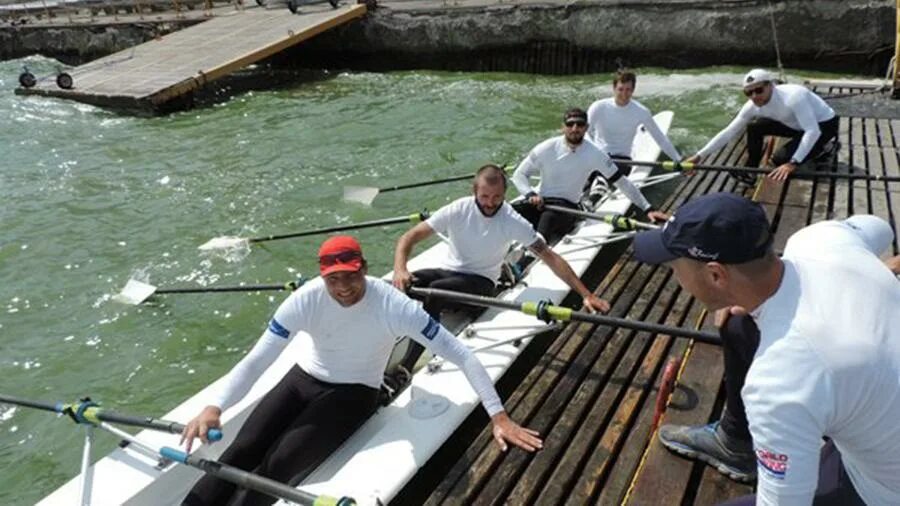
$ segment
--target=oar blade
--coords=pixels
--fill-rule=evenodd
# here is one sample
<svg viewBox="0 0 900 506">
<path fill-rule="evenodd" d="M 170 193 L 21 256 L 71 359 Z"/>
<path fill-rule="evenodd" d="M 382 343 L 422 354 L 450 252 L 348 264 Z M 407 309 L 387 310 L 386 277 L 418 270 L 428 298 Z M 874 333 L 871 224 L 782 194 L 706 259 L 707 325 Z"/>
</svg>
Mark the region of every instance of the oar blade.
<svg viewBox="0 0 900 506">
<path fill-rule="evenodd" d="M 222 236 L 211 239 L 205 243 L 198 247 L 198 249 L 203 251 L 226 250 L 242 248 L 249 246 L 249 242 L 248 239 L 244 238 L 229 236 Z"/>
<path fill-rule="evenodd" d="M 131 278 L 119 294 L 113 296 L 113 300 L 121 303 L 133 305 L 139 305 L 156 292 L 157 287 L 141 281 Z"/>
<path fill-rule="evenodd" d="M 373 187 L 345 186 L 343 193 L 343 199 L 346 201 L 360 203 L 364 205 L 371 205 L 374 200 L 379 194 L 379 189 Z"/>
</svg>

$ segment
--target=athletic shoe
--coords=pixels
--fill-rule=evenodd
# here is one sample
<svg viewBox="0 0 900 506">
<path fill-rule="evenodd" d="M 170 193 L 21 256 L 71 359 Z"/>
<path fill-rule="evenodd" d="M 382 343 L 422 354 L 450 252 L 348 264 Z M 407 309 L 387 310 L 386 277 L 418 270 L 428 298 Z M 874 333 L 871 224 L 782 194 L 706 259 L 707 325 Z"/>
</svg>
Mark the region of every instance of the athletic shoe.
<svg viewBox="0 0 900 506">
<path fill-rule="evenodd" d="M 683 456 L 701 461 L 713 467 L 726 476 L 738 482 L 750 483 L 756 480 L 756 461 L 751 442 L 739 440 L 730 437 L 721 430 L 718 422 L 702 426 L 662 425 L 659 430 L 659 439 L 663 446 L 673 452 Z"/>
</svg>

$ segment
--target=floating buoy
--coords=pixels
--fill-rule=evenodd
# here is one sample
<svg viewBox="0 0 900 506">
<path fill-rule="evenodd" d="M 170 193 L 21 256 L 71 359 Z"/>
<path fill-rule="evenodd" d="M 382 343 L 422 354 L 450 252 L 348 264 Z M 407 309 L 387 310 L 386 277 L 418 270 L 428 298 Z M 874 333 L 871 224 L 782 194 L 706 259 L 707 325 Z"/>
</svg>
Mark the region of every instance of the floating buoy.
<svg viewBox="0 0 900 506">
<path fill-rule="evenodd" d="M 74 83 L 71 75 L 64 72 L 62 72 L 57 75 L 56 80 L 57 85 L 59 88 L 67 90 L 72 89 Z"/>
<path fill-rule="evenodd" d="M 24 88 L 31 88 L 35 86 L 37 82 L 36 78 L 33 74 L 26 70 L 20 74 L 18 80 L 20 85 Z"/>
</svg>

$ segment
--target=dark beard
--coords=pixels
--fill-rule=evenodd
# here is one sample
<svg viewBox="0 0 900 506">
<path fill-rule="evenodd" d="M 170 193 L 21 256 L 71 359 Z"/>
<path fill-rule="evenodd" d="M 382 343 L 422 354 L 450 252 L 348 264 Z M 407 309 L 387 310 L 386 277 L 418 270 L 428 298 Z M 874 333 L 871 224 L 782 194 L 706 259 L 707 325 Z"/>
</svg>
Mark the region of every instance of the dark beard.
<svg viewBox="0 0 900 506">
<path fill-rule="evenodd" d="M 488 217 L 492 217 L 496 215 L 505 203 L 501 203 L 493 212 L 493 213 L 488 214 L 478 201 L 477 202 L 477 198 L 475 201 L 476 206 L 483 216 Z"/>
</svg>

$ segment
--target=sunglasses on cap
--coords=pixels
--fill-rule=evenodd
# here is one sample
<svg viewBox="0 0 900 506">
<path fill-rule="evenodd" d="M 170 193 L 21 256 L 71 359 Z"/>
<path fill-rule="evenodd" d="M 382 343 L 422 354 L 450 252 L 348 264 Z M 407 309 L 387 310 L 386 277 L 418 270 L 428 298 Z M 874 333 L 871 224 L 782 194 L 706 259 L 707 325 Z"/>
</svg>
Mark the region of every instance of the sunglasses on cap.
<svg viewBox="0 0 900 506">
<path fill-rule="evenodd" d="M 745 96 L 750 97 L 757 95 L 761 95 L 764 91 L 766 87 L 765 83 L 763 85 L 748 89 L 743 90 Z"/>
<path fill-rule="evenodd" d="M 581 120 L 568 120 L 563 123 L 567 127 L 585 127 L 587 123 L 585 121 Z"/>
<path fill-rule="evenodd" d="M 344 251 L 339 253 L 324 255 L 319 257 L 319 263 L 321 267 L 329 267 L 338 264 L 345 264 L 362 258 L 361 253 L 356 251 Z"/>
</svg>

